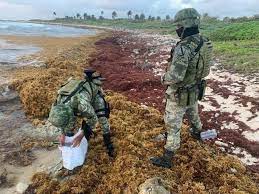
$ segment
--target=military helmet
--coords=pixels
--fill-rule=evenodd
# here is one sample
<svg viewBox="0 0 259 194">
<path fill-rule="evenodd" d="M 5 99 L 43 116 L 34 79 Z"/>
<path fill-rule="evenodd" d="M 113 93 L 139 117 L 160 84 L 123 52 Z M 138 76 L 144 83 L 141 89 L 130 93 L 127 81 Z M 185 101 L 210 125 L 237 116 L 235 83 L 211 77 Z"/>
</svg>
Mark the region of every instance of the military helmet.
<svg viewBox="0 0 259 194">
<path fill-rule="evenodd" d="M 65 128 L 68 124 L 72 117 L 74 117 L 74 113 L 72 108 L 68 105 L 64 104 L 56 104 L 58 105 L 53 105 L 49 114 L 49 116 L 48 121 L 54 126 L 58 128 Z"/>
<path fill-rule="evenodd" d="M 104 78 L 103 78 L 101 74 L 97 72 L 95 72 L 92 74 L 92 79 L 94 79 L 92 80 L 97 79 L 102 81 L 106 79 Z"/>
<path fill-rule="evenodd" d="M 185 27 L 183 28 L 188 28 L 198 26 L 200 25 L 200 14 L 193 8 L 185 8 L 176 13 L 175 17 L 174 18 L 174 23 L 177 25 Z"/>
<path fill-rule="evenodd" d="M 91 81 L 95 84 L 99 86 L 103 85 L 102 84 L 102 80 L 103 81 L 106 79 L 102 77 L 101 74 L 92 69 L 86 69 L 84 72 L 86 76 L 85 78 L 90 81 Z"/>
</svg>

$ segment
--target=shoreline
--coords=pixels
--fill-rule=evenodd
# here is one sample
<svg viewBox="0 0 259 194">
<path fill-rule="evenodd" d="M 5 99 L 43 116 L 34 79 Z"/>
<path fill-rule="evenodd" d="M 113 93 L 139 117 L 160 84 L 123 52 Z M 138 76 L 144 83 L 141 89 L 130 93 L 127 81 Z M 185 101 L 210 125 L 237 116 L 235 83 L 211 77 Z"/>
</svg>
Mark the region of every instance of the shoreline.
<svg viewBox="0 0 259 194">
<path fill-rule="evenodd" d="M 115 29 L 110 27 L 100 26 L 89 25 L 83 24 L 77 24 L 61 23 L 54 22 L 48 21 L 50 22 L 40 21 L 28 21 L 28 23 L 42 24 L 51 25 L 63 26 L 70 27 L 85 29 L 94 29 L 101 30 L 114 31 Z"/>
<path fill-rule="evenodd" d="M 105 84 L 105 89 L 109 89 L 127 96 L 127 98 L 118 94 L 108 94 L 108 99 L 112 105 L 111 121 L 114 132 L 114 142 L 119 156 L 113 162 L 108 158 L 101 143 L 102 139 L 100 129 L 97 138 L 92 140 L 87 165 L 84 165 L 79 174 L 75 174 L 72 180 L 68 180 L 64 183 L 54 182 L 69 193 L 71 188 L 102 191 L 106 187 L 110 192 L 129 191 L 135 191 L 139 184 L 155 175 L 160 176 L 170 183 L 174 192 L 180 188 L 184 189 L 185 181 L 190 181 L 190 187 L 195 189 L 197 185 L 195 181 L 196 173 L 209 174 L 208 178 L 204 177 L 201 190 L 206 192 L 207 184 L 213 187 L 210 182 L 211 175 L 224 189 L 224 181 L 217 178 L 222 174 L 227 177 L 234 177 L 241 180 L 249 180 L 241 176 L 248 176 L 248 173 L 240 162 L 227 156 L 210 145 L 204 145 L 206 149 L 191 139 L 187 132 L 187 126 L 183 126 L 183 144 L 174 161 L 177 167 L 169 170 L 155 168 L 150 164 L 148 158 L 162 152 L 162 142 L 155 142 L 151 140 L 163 131 L 163 123 L 161 114 L 156 110 L 149 107 L 161 108 L 162 93 L 159 76 L 166 64 L 164 61 L 167 57 L 170 41 L 164 36 L 153 36 L 142 34 L 136 37 L 135 34 L 106 33 L 98 36 L 80 39 L 73 46 L 68 42 L 63 45 L 64 49 L 59 50 L 53 55 L 53 50 L 46 54 L 46 66 L 37 68 L 27 67 L 19 70 L 15 73 L 16 81 L 14 85 L 18 90 L 26 112 L 32 119 L 43 118 L 47 115 L 49 106 L 55 97 L 55 93 L 59 85 L 70 76 L 81 77 L 82 69 L 88 66 L 94 67 L 102 73 L 110 82 Z M 60 189 L 51 184 L 46 176 L 35 180 L 36 188 L 45 189 L 51 192 Z M 184 180 L 186 172 L 190 173 L 190 179 Z M 39 124 L 44 129 L 43 123 L 36 119 L 35 124 Z M 248 187 L 253 191 L 253 182 Z M 211 167 L 215 172 L 206 171 Z M 204 156 L 205 160 L 200 160 L 199 156 Z M 119 173 L 124 169 L 127 173 L 123 174 Z M 50 39 L 50 47 L 54 44 Z M 191 167 L 187 164 L 191 160 Z M 152 44 L 146 48 L 147 43 Z M 214 153 L 216 158 L 210 156 Z M 157 42 L 162 47 L 157 47 Z M 131 180 L 133 175 L 136 180 Z M 234 168 L 234 174 L 230 169 Z M 189 171 L 192 167 L 194 172 Z M 175 184 L 180 186 L 174 188 Z M 37 180 L 41 183 L 37 185 Z M 29 41 L 25 39 L 21 41 Z M 188 145 L 192 145 L 191 149 Z"/>
<path fill-rule="evenodd" d="M 44 37 L 8 36 L 0 36 L 0 37 L 17 44 L 29 44 L 36 45 L 43 50 L 31 55 L 21 57 L 19 61 L 28 65 L 27 66 L 17 67 L 8 70 L 7 83 L 3 87 L 3 92 L 0 87 L 0 127 L 1 137 L 4 138 L 0 145 L 1 152 L 0 157 L 1 170 L 0 175 L 2 179 L 2 169 L 6 169 L 7 175 L 6 174 L 7 183 L 6 187 L 0 187 L 0 191 L 11 194 L 15 192 L 17 183 L 29 184 L 32 176 L 37 172 L 42 172 L 53 166 L 61 158 L 58 150 L 48 151 L 49 148 L 53 150 L 53 145 L 51 146 L 46 141 L 44 144 L 44 138 L 51 128 L 44 126 L 42 121 L 37 119 L 48 112 L 48 108 L 56 94 L 56 89 L 52 88 L 58 88 L 69 76 L 81 76 L 83 67 L 89 59 L 88 56 L 94 52 L 94 42 L 107 34 L 101 33 L 97 33 L 99 34 L 68 38 Z M 39 158 L 48 156 L 50 153 L 52 156 L 52 160 L 42 160 Z M 68 70 L 61 69 L 67 65 L 72 65 Z M 60 71 L 60 76 L 57 80 L 56 74 Z M 35 98 L 39 100 L 36 105 L 34 102 Z M 35 111 L 38 112 L 38 116 L 34 117 Z M 12 164 L 14 168 L 11 168 L 8 163 Z M 42 143 L 37 139 L 43 139 Z M 7 71 L 3 71 L 5 76 Z M 86 48 L 81 49 L 81 46 Z M 48 100 L 45 105 L 45 100 Z M 39 88 L 40 90 L 35 93 Z M 51 90 L 51 94 L 48 90 Z"/>
</svg>

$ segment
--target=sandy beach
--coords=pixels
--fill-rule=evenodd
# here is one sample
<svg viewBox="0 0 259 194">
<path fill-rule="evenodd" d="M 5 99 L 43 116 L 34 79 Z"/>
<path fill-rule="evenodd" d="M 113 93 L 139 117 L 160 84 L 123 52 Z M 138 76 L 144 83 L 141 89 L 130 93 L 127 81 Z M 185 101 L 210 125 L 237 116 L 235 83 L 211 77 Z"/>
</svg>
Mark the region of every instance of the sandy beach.
<svg viewBox="0 0 259 194">
<path fill-rule="evenodd" d="M 1 152 L 0 157 L 1 171 L 0 173 L 3 180 L 4 187 L 0 188 L 0 192 L 9 193 L 13 193 L 17 190 L 16 185 L 20 183 L 28 184 L 33 174 L 37 172 L 46 170 L 50 166 L 55 165 L 60 162 L 60 153 L 55 146 L 49 144 L 39 133 L 38 124 L 43 122 L 42 118 L 46 115 L 55 96 L 55 90 L 67 79 L 71 76 L 82 76 L 83 69 L 88 66 L 89 56 L 95 52 L 94 43 L 105 35 L 100 33 L 97 35 L 90 35 L 78 37 L 66 37 L 12 36 L 5 36 L 1 35 L 0 39 L 4 40 L 11 44 L 22 46 L 32 45 L 40 49 L 40 51 L 30 55 L 23 56 L 18 59 L 19 65 L 9 68 L 2 68 L 1 71 L 5 79 L 1 79 L 1 84 L 0 107 L 1 111 L 0 118 L 1 119 L 0 130 L 1 136 L 3 140 L 0 145 Z M 69 65 L 68 69 L 59 70 L 59 65 L 64 66 Z M 49 155 L 53 156 L 50 160 L 42 159 Z M 38 107 L 36 111 L 41 111 L 36 114 L 33 107 Z M 60 75 L 55 78 L 52 73 Z M 30 90 L 40 90 L 35 93 Z M 36 98 L 40 101 L 33 102 Z M 42 102 L 47 105 L 41 106 Z M 53 67 L 48 68 L 49 64 Z M 54 91 L 49 93 L 48 90 Z"/>
<path fill-rule="evenodd" d="M 205 128 L 215 128 L 219 133 L 219 138 L 213 142 L 209 142 L 204 144 L 196 141 L 189 136 L 187 121 L 182 127 L 182 144 L 173 161 L 175 167 L 171 169 L 163 169 L 152 166 L 149 161 L 150 156 L 162 154 L 163 141 L 154 140 L 164 131 L 163 118 L 163 101 L 164 89 L 160 83 L 160 76 L 165 70 L 170 49 L 177 41 L 172 36 L 126 32 L 107 32 L 92 36 L 68 38 L 9 36 L 1 36 L 6 40 L 18 44 L 29 44 L 37 46 L 43 50 L 32 55 L 23 57 L 19 60 L 30 65 L 12 69 L 8 71 L 8 78 L 11 83 L 9 94 L 10 98 L 0 105 L 1 110 L 4 109 L 2 117 L 5 122 L 0 127 L 5 141 L 0 144 L 0 148 L 3 154 L 1 161 L 7 175 L 0 180 L 5 182 L 5 188 L 0 191 L 12 193 L 17 190 L 17 183 L 24 183 L 28 187 L 25 193 L 85 193 L 89 192 L 98 193 L 138 193 L 139 186 L 148 179 L 157 176 L 165 180 L 165 187 L 173 193 L 186 193 L 190 191 L 194 193 L 231 193 L 235 192 L 258 193 L 259 178 L 258 171 L 258 140 L 253 141 L 250 134 L 257 129 L 253 127 L 258 115 L 257 92 L 246 95 L 247 87 L 258 87 L 258 80 L 244 82 L 245 77 L 231 74 L 231 80 L 225 80 L 224 76 L 229 77 L 228 72 L 215 66 L 209 79 L 209 85 L 207 97 L 200 107 L 202 120 Z M 117 155 L 115 159 L 110 159 L 105 152 L 99 127 L 97 127 L 97 137 L 90 140 L 90 149 L 85 165 L 70 175 L 62 171 L 57 177 L 53 175 L 60 161 L 60 154 L 55 146 L 44 138 L 44 132 L 53 130 L 45 121 L 50 107 L 56 96 L 56 92 L 62 83 L 70 77 L 82 77 L 83 69 L 90 66 L 101 72 L 108 81 L 104 83 L 104 88 L 107 92 L 107 97 L 112 109 L 110 121 Z M 221 85 L 224 90 L 220 91 L 214 85 Z M 218 120 L 212 122 L 209 118 Z M 52 160 L 47 159 L 48 154 Z M 238 112 L 241 107 L 242 113 Z"/>
</svg>

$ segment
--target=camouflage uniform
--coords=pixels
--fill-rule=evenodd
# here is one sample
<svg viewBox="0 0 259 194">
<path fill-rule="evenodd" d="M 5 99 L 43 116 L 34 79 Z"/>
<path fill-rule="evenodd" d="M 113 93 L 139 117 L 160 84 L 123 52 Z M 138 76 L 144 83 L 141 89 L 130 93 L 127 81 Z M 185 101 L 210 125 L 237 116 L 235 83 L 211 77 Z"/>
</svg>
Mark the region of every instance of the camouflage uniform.
<svg viewBox="0 0 259 194">
<path fill-rule="evenodd" d="M 93 102 L 93 106 L 96 114 L 98 118 L 98 121 L 103 132 L 103 134 L 107 134 L 110 133 L 110 126 L 109 121 L 107 117 L 106 115 L 105 117 L 106 112 L 105 111 L 106 106 L 106 102 L 104 98 L 105 95 L 104 94 L 102 90 L 103 89 L 100 89 Z"/>
<path fill-rule="evenodd" d="M 77 116 L 81 117 L 87 120 L 87 124 L 89 125 L 91 129 L 94 129 L 98 119 L 98 121 L 104 134 L 110 133 L 110 127 L 109 123 L 108 118 L 104 116 L 105 114 L 105 100 L 103 94 L 98 91 L 98 92 L 93 100 L 91 100 L 91 96 L 89 96 L 89 94 L 86 90 L 82 90 L 76 94 L 71 98 L 71 100 L 66 103 L 68 105 L 76 112 Z M 74 115 L 65 128 L 62 128 L 62 133 L 66 134 L 68 132 L 75 129 L 76 120 L 76 116 L 75 118 Z M 57 98 L 57 103 L 60 103 L 66 99 L 66 96 L 59 96 L 58 100 Z M 103 110 L 104 111 L 99 111 L 99 110 Z"/>
<path fill-rule="evenodd" d="M 184 39 L 178 43 L 175 49 L 172 62 L 169 66 L 168 70 L 165 74 L 163 78 L 162 83 L 168 86 L 166 93 L 166 99 L 167 101 L 165 111 L 164 119 L 168 135 L 166 144 L 165 149 L 172 151 L 176 151 L 180 146 L 180 131 L 184 114 L 186 113 L 191 125 L 192 129 L 194 133 L 199 133 L 202 128 L 202 125 L 198 113 L 198 99 L 196 98 L 188 105 L 179 105 L 179 100 L 177 95 L 177 91 L 179 87 L 186 87 L 190 86 L 195 85 L 197 81 L 195 78 L 195 75 L 189 74 L 188 68 L 196 66 L 200 56 L 198 54 L 194 57 L 197 46 L 201 36 L 197 34 L 198 35 L 189 36 Z M 188 79 L 188 84 L 182 83 L 185 82 L 185 78 L 190 76 L 194 78 L 194 79 Z"/>
<path fill-rule="evenodd" d="M 91 129 L 95 129 L 94 128 L 98 120 L 95 110 L 92 104 L 92 102 L 96 99 L 98 99 L 97 95 L 98 93 L 98 88 L 95 84 L 91 84 L 91 88 L 88 82 L 83 85 L 82 89 L 77 92 L 71 98 L 69 101 L 64 104 L 68 105 L 73 111 L 73 115 L 70 115 L 71 120 L 70 118 L 68 122 L 64 128 L 61 128 L 63 134 L 66 134 L 70 132 L 75 129 L 75 126 L 77 118 L 78 117 L 84 118 L 87 122 Z M 67 96 L 63 95 L 66 88 L 63 88 L 67 85 L 65 85 L 59 90 L 59 94 L 57 99 L 56 104 L 60 104 L 64 102 L 67 98 Z M 78 80 L 69 80 L 72 81 L 80 81 Z M 95 103 L 96 107 L 99 104 Z"/>
<path fill-rule="evenodd" d="M 63 134 L 68 136 L 73 135 L 75 128 L 77 117 L 83 118 L 82 127 L 85 136 L 88 141 L 92 134 L 92 129 L 94 129 L 98 120 L 103 132 L 104 142 L 107 148 L 109 156 L 113 156 L 114 149 L 111 140 L 110 127 L 108 119 L 109 115 L 109 107 L 104 98 L 104 94 L 102 88 L 101 89 L 102 80 L 104 80 L 101 75 L 92 70 L 85 70 L 86 77 L 85 80 L 78 80 L 70 79 L 66 84 L 62 86 L 58 92 L 58 97 L 56 101 L 52 106 L 49 116 L 49 121 L 55 126 L 61 129 Z"/>
<path fill-rule="evenodd" d="M 151 158 L 151 161 L 154 165 L 169 168 L 171 167 L 171 159 L 176 151 L 180 146 L 180 135 L 182 122 L 184 114 L 186 113 L 192 128 L 191 133 L 196 139 L 200 139 L 200 133 L 202 126 L 198 113 L 198 99 L 201 100 L 204 94 L 206 83 L 203 79 L 205 77 L 209 74 L 212 56 L 212 47 L 210 41 L 199 34 L 200 15 L 194 8 L 187 8 L 178 12 L 175 17 L 175 23 L 177 24 L 177 28 L 176 32 L 181 39 L 171 53 L 171 61 L 164 76 L 162 76 L 162 83 L 167 86 L 166 95 L 166 105 L 164 119 L 167 132 L 167 137 L 164 154 L 162 157 L 155 157 Z"/>
<path fill-rule="evenodd" d="M 167 131 L 167 139 L 165 147 L 165 149 L 169 150 L 173 152 L 180 148 L 180 136 L 182 121 L 184 114 L 186 113 L 192 125 L 195 126 L 196 132 L 201 130 L 202 127 L 198 113 L 198 104 L 197 102 L 194 104 L 190 106 L 184 107 L 179 106 L 174 100 L 168 99 L 167 98 L 166 108 L 164 118 L 165 124 Z"/>
</svg>

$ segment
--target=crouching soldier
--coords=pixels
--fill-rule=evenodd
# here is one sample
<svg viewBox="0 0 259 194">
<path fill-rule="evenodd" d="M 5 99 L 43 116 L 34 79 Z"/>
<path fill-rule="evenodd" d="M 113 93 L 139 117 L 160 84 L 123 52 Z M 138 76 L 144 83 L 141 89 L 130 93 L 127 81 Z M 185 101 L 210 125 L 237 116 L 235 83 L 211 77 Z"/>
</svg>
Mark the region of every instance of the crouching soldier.
<svg viewBox="0 0 259 194">
<path fill-rule="evenodd" d="M 58 92 L 58 96 L 56 102 L 52 106 L 51 110 L 49 114 L 49 121 L 56 127 L 61 129 L 61 134 L 59 138 L 60 143 L 62 146 L 65 142 L 65 136 L 73 136 L 75 131 L 77 118 L 83 118 L 82 127 L 82 132 L 72 142 L 74 147 L 79 146 L 84 135 L 88 141 L 93 134 L 93 130 L 98 120 L 103 132 L 103 137 L 104 143 L 107 149 L 108 155 L 112 157 L 114 156 L 114 148 L 111 139 L 110 127 L 108 119 L 110 111 L 109 110 L 109 106 L 104 97 L 104 94 L 101 86 L 103 79 L 100 74 L 92 70 L 85 70 L 85 80 L 69 79 L 67 83 L 60 88 Z"/>
</svg>

